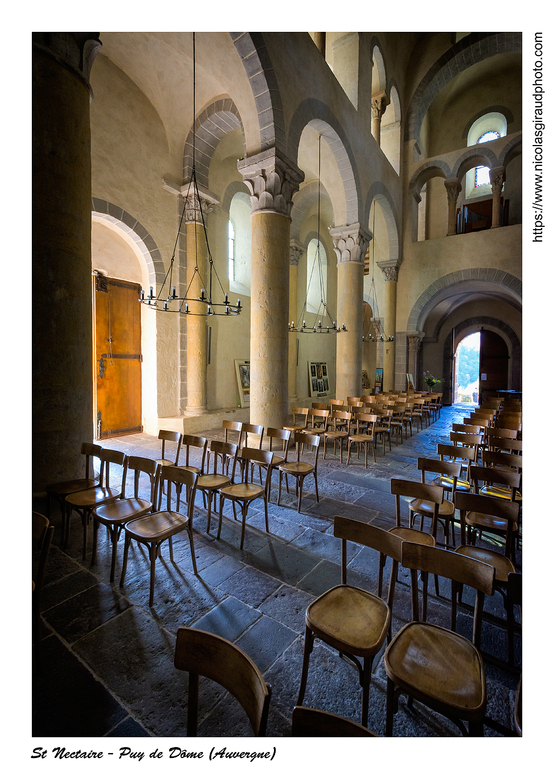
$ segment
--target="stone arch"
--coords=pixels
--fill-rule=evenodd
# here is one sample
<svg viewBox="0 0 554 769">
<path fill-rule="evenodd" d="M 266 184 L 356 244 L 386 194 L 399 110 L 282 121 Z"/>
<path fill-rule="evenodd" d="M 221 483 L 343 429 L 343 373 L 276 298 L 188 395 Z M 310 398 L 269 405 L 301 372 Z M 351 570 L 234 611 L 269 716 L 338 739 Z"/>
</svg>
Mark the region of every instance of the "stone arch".
<svg viewBox="0 0 554 769">
<path fill-rule="evenodd" d="M 461 182 L 468 171 L 477 166 L 485 166 L 493 168 L 501 164 L 494 150 L 484 144 L 480 145 L 474 145 L 458 157 L 452 169 L 452 176 L 457 178 Z"/>
<path fill-rule="evenodd" d="M 290 238 L 300 241 L 300 228 L 308 212 L 317 201 L 320 187 L 321 187 L 321 199 L 328 199 L 332 207 L 332 201 L 330 196 L 324 185 L 317 182 L 311 182 L 300 189 L 298 193 L 294 196 L 292 214 Z"/>
<path fill-rule="evenodd" d="M 498 164 L 505 167 L 516 157 L 522 154 L 522 137 L 521 134 L 509 140 L 503 147 L 498 158 Z"/>
<path fill-rule="evenodd" d="M 230 98 L 216 100 L 211 104 L 197 117 L 185 143 L 183 163 L 183 179 L 190 180 L 194 158 L 198 184 L 207 189 L 210 163 L 215 150 L 224 136 L 237 128 L 241 128 L 244 146 L 245 142 L 244 131 L 238 110 Z"/>
<path fill-rule="evenodd" d="M 394 204 L 389 191 L 382 182 L 379 181 L 372 184 L 368 193 L 365 210 L 366 212 L 363 221 L 368 223 L 368 228 L 372 235 L 370 219 L 371 207 L 374 202 L 379 205 L 385 220 L 386 224 L 389 243 L 389 261 L 396 261 L 399 265 L 401 258 L 399 239 L 399 227 Z M 366 257 L 366 269 L 365 274 L 368 274 L 369 262 L 369 248 Z"/>
<path fill-rule="evenodd" d="M 98 220 L 107 219 L 132 241 L 135 248 L 143 257 L 147 267 L 150 284 L 156 286 L 162 283 L 165 275 L 166 269 L 158 247 L 154 239 L 140 222 L 119 206 L 99 198 L 92 198 L 92 218 Z"/>
<path fill-rule="evenodd" d="M 462 140 L 467 144 L 468 135 L 471 128 L 478 119 L 490 113 L 499 113 L 505 117 L 507 125 L 514 121 L 513 113 L 507 107 L 494 105 L 483 109 L 476 113 L 467 123 L 462 133 Z"/>
<path fill-rule="evenodd" d="M 378 93 L 384 90 L 388 95 L 388 87 L 385 62 L 380 45 L 377 39 L 373 39 L 371 44 L 372 70 L 371 94 Z"/>
<path fill-rule="evenodd" d="M 220 203 L 221 209 L 224 213 L 229 214 L 231 203 L 234 196 L 239 192 L 246 194 L 250 200 L 250 193 L 246 183 L 239 181 L 232 181 L 227 187 Z"/>
<path fill-rule="evenodd" d="M 408 190 L 415 198 L 419 197 L 421 190 L 428 180 L 436 176 L 446 179 L 451 177 L 453 173 L 449 165 L 444 161 L 437 159 L 433 159 L 422 164 L 414 173 L 409 183 Z"/>
<path fill-rule="evenodd" d="M 430 308 L 436 304 L 440 294 L 453 285 L 470 281 L 490 283 L 495 284 L 500 289 L 513 297 L 521 304 L 522 294 L 522 284 L 521 280 L 507 272 L 493 268 L 478 267 L 461 270 L 447 274 L 433 282 L 418 298 L 413 306 L 408 319 L 406 331 L 407 334 L 414 334 L 423 330 L 426 317 Z"/>
<path fill-rule="evenodd" d="M 515 32 L 474 32 L 462 38 L 437 60 L 421 80 L 413 95 L 409 106 L 405 128 L 405 139 L 414 141 L 421 147 L 420 131 L 425 115 L 436 96 L 451 80 L 474 64 L 501 53 L 516 52 L 522 52 L 522 38 L 521 33 Z"/>
<path fill-rule="evenodd" d="M 284 124 L 284 112 L 276 76 L 264 40 L 263 33 L 236 32 L 229 33 L 245 68 L 252 90 L 257 110 L 260 133 L 260 151 L 275 147 L 286 155 L 286 134 Z"/>
<path fill-rule="evenodd" d="M 346 222 L 335 222 L 335 227 L 360 222 L 360 197 L 357 182 L 358 176 L 353 152 L 350 146 L 347 136 L 339 122 L 328 106 L 316 99 L 307 99 L 299 105 L 291 120 L 287 150 L 287 156 L 294 162 L 298 162 L 298 152 L 301 136 L 304 128 L 308 125 L 318 131 L 325 140 L 330 148 L 336 161 L 343 184 L 346 204 Z"/>
</svg>

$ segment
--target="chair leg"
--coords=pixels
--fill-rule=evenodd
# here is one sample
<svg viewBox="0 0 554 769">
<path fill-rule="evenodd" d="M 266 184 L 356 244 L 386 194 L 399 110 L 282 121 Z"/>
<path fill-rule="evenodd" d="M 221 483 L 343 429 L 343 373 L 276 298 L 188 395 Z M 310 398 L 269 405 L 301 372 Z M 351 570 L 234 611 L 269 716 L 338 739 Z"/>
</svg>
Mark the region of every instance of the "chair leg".
<svg viewBox="0 0 554 769">
<path fill-rule="evenodd" d="M 119 533 L 117 525 L 113 525 L 110 529 L 112 548 L 111 568 L 110 573 L 110 582 L 114 582 L 115 576 L 116 555 L 117 551 L 117 544 L 119 537 Z"/>
<path fill-rule="evenodd" d="M 190 540 L 191 557 L 193 565 L 194 574 L 196 575 L 198 574 L 196 561 L 192 527 L 189 524 L 188 530 L 189 542 Z"/>
<path fill-rule="evenodd" d="M 362 717 L 361 724 L 367 728 L 369 707 L 369 691 L 371 680 L 373 657 L 364 658 L 362 689 Z"/>
<path fill-rule="evenodd" d="M 393 737 L 393 725 L 394 703 L 395 686 L 394 683 L 391 679 L 387 678 L 387 693 L 386 716 L 386 720 L 385 737 Z"/>
<path fill-rule="evenodd" d="M 297 513 L 300 514 L 301 503 L 303 484 L 304 480 L 304 476 L 299 477 L 301 478 L 297 478 L 298 487 L 297 492 L 298 496 L 298 500 Z"/>
<path fill-rule="evenodd" d="M 124 580 L 126 572 L 127 565 L 128 553 L 130 542 L 130 536 L 126 533 L 125 537 L 124 552 L 120 580 L 120 587 L 123 587 L 124 583 Z"/>
<path fill-rule="evenodd" d="M 149 548 L 150 554 L 150 585 L 149 606 L 152 607 L 153 603 L 154 596 L 155 574 L 155 565 L 157 554 L 158 547 L 156 543 L 152 543 Z"/>
<path fill-rule="evenodd" d="M 309 664 L 310 656 L 313 649 L 313 632 L 306 626 L 305 633 L 305 637 L 303 663 L 300 687 L 297 701 L 297 705 L 302 705 L 305 693 Z"/>
</svg>

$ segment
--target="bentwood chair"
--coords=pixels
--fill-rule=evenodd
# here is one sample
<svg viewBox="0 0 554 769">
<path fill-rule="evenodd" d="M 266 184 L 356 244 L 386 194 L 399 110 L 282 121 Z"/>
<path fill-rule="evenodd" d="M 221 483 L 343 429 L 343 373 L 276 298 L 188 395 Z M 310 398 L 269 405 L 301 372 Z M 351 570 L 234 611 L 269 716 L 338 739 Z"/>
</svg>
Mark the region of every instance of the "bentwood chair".
<svg viewBox="0 0 554 769">
<path fill-rule="evenodd" d="M 269 533 L 269 527 L 268 504 L 271 480 L 271 465 L 274 453 L 253 448 L 243 447 L 235 454 L 231 475 L 234 480 L 238 460 L 241 459 L 242 481 L 222 487 L 219 491 L 220 498 L 219 521 L 217 538 L 220 538 L 223 516 L 223 509 L 225 500 L 232 501 L 234 511 L 237 504 L 240 508 L 242 515 L 240 549 L 243 549 L 244 544 L 246 520 L 248 509 L 251 503 L 260 498 L 264 499 L 265 523 L 267 532 Z M 247 481 L 251 471 L 250 462 L 255 461 L 257 466 L 266 466 L 266 479 L 264 484 L 257 484 Z"/>
<path fill-rule="evenodd" d="M 309 409 L 302 407 L 291 407 L 292 419 L 291 423 L 284 425 L 283 429 L 290 431 L 295 436 L 299 432 L 305 429 L 308 425 L 308 419 Z"/>
<path fill-rule="evenodd" d="M 96 475 L 94 469 L 94 458 L 100 459 L 101 447 L 99 444 L 89 443 L 86 442 L 81 444 L 81 453 L 85 460 L 85 476 L 80 478 L 58 482 L 58 483 L 51 484 L 46 487 L 47 501 L 47 517 L 51 520 L 51 500 L 54 496 L 58 501 L 60 508 L 62 518 L 61 531 L 61 543 L 63 547 L 66 527 L 66 514 L 65 499 L 71 494 L 89 489 L 99 485 L 100 481 Z"/>
<path fill-rule="evenodd" d="M 452 478 L 453 483 L 451 492 L 456 493 L 457 483 L 462 471 L 461 463 L 449 462 L 427 457 L 419 457 L 417 466 L 421 473 L 421 483 L 426 484 L 427 478 L 426 473 L 438 474 L 440 476 Z M 438 508 L 437 519 L 443 528 L 445 547 L 455 547 L 455 508 L 453 502 L 444 498 L 446 490 L 441 486 L 443 493 L 443 498 Z M 424 518 L 434 518 L 435 512 L 433 503 L 428 500 L 420 499 L 414 499 L 409 503 L 410 517 L 410 527 L 414 527 L 417 517 L 421 518 L 422 525 Z M 450 545 L 450 534 L 452 538 L 452 545 Z"/>
<path fill-rule="evenodd" d="M 399 695 L 407 695 L 410 702 L 414 699 L 455 723 L 465 736 L 482 736 L 487 704 L 487 695 L 484 663 L 479 650 L 484 596 L 493 593 L 494 567 L 456 552 L 405 541 L 402 546 L 402 566 L 410 569 L 412 590 L 412 621 L 404 626 L 394 637 L 385 652 L 384 662 L 387 679 L 387 701 L 386 736 L 393 736 L 393 717 L 398 708 Z M 450 629 L 427 622 L 426 607 L 427 577 L 429 573 L 452 580 L 452 608 Z M 456 632 L 457 595 L 457 582 L 475 588 L 476 594 L 473 621 L 472 642 Z M 422 573 L 424 615 L 419 621 L 418 571 Z"/>
<path fill-rule="evenodd" d="M 178 466 L 189 471 L 200 475 L 204 473 L 205 469 L 208 442 L 205 437 L 193 435 L 183 435 L 181 443 L 181 452 L 184 450 L 185 455 L 184 464 L 178 464 Z M 193 451 L 199 452 L 199 456 L 193 457 Z"/>
<path fill-rule="evenodd" d="M 319 451 L 321 436 L 302 433 L 296 433 L 296 461 L 288 461 L 279 466 L 279 481 L 278 504 L 280 505 L 281 498 L 282 478 L 290 476 L 295 479 L 296 492 L 298 499 L 297 512 L 300 513 L 303 487 L 306 477 L 313 474 L 315 487 L 316 499 L 319 503 L 319 497 L 317 477 L 317 470 Z M 311 462 L 301 461 L 300 456 L 305 445 L 315 450 L 310 456 Z"/>
<path fill-rule="evenodd" d="M 474 447 L 468 446 L 456 446 L 449 444 L 437 444 L 437 452 L 442 461 L 454 461 L 462 465 L 462 474 L 466 477 L 457 477 L 456 482 L 457 490 L 469 491 L 470 487 L 469 476 L 469 468 L 474 461 L 475 453 Z M 439 474 L 431 483 L 441 486 L 445 490 L 446 494 L 451 494 L 454 484 L 454 478 L 447 475 Z"/>
<path fill-rule="evenodd" d="M 326 458 L 327 446 L 329 440 L 333 443 L 333 456 L 336 456 L 336 444 L 339 443 L 340 451 L 340 462 L 342 463 L 344 441 L 350 433 L 350 425 L 352 418 L 352 413 L 345 411 L 333 411 L 330 417 L 331 426 L 323 433 L 324 449 L 324 459 Z"/>
<path fill-rule="evenodd" d="M 327 429 L 327 426 L 330 413 L 328 409 L 316 408 L 309 409 L 308 420 L 308 425 L 302 432 L 306 434 L 317 435 L 323 435 Z"/>
<path fill-rule="evenodd" d="M 222 423 L 222 428 L 224 432 L 223 443 L 233 443 L 236 445 L 238 450 L 241 446 L 242 436 L 242 422 L 223 420 Z M 210 465 L 211 455 L 210 450 L 208 450 L 206 464 L 206 473 L 210 473 Z M 221 471 L 228 474 L 229 468 L 227 464 Z"/>
<path fill-rule="evenodd" d="M 158 432 L 158 439 L 161 440 L 161 457 L 155 459 L 160 466 L 177 466 L 179 462 L 179 458 L 182 441 L 182 434 L 177 431 L 172 431 L 163 429 Z M 174 451 L 175 452 L 173 459 L 169 454 Z"/>
<path fill-rule="evenodd" d="M 378 737 L 379 735 L 352 720 L 330 712 L 299 706 L 295 706 L 292 713 L 291 737 Z"/>
<path fill-rule="evenodd" d="M 305 695 L 310 659 L 314 646 L 314 640 L 318 639 L 335 649 L 356 665 L 359 672 L 362 691 L 361 724 L 367 728 L 369 705 L 369 692 L 373 660 L 386 641 L 391 621 L 398 562 L 401 556 L 402 541 L 395 535 L 366 523 L 338 516 L 334 520 L 334 536 L 341 539 L 341 584 L 333 587 L 314 600 L 306 610 L 305 640 L 302 673 L 297 705 L 301 707 Z M 353 542 L 391 557 L 393 561 L 387 601 L 364 589 L 347 584 L 347 542 Z"/>
<path fill-rule="evenodd" d="M 233 479 L 230 473 L 225 469 L 233 466 L 234 460 L 238 450 L 238 444 L 225 442 L 217 440 L 211 440 L 209 451 L 214 460 L 213 471 L 199 476 L 197 483 L 197 489 L 202 492 L 207 510 L 207 534 L 210 530 L 211 516 L 212 509 L 216 511 L 215 499 L 218 492 L 223 488 L 231 484 Z M 222 468 L 218 471 L 218 460 Z"/>
<path fill-rule="evenodd" d="M 100 525 L 105 526 L 109 533 L 112 546 L 112 553 L 110 577 L 110 582 L 114 582 L 117 544 L 120 534 L 126 523 L 151 512 L 154 508 L 156 489 L 158 465 L 155 460 L 137 456 L 126 456 L 124 464 L 121 496 L 117 499 L 100 505 L 92 510 L 93 532 L 91 567 L 95 566 L 97 548 L 98 530 Z M 126 493 L 128 474 L 132 474 L 133 492 L 129 497 Z M 142 480 L 146 480 L 148 493 L 142 498 L 139 486 Z"/>
<path fill-rule="evenodd" d="M 288 454 L 292 439 L 292 434 L 290 431 L 276 428 L 268 427 L 265 432 L 265 436 L 269 441 L 268 451 L 272 453 L 272 460 L 269 469 L 270 473 L 284 463 L 288 462 Z M 258 464 L 255 460 L 250 460 L 251 470 L 252 470 L 251 479 L 253 481 L 253 474 L 256 464 L 259 469 L 260 484 L 262 481 L 262 470 L 265 466 L 265 463 Z M 271 491 L 271 479 L 270 479 L 268 492 L 270 497 Z M 281 454 L 277 453 L 279 451 L 283 452 Z"/>
<path fill-rule="evenodd" d="M 467 434 L 454 431 L 450 433 L 450 439 L 454 446 L 472 447 L 474 451 L 474 456 L 472 461 L 472 465 L 478 462 L 480 448 L 483 443 L 483 434 Z"/>
<path fill-rule="evenodd" d="M 173 546 L 172 537 L 182 532 L 186 532 L 189 538 L 193 571 L 197 574 L 193 534 L 193 517 L 198 475 L 182 468 L 174 466 L 163 466 L 158 469 L 157 489 L 158 495 L 156 511 L 133 520 L 125 524 L 125 541 L 123 561 L 119 587 L 123 587 L 127 566 L 129 546 L 132 540 L 146 546 L 149 552 L 150 566 L 150 583 L 149 606 L 153 605 L 155 582 L 155 565 L 162 544 L 168 540 L 171 563 L 173 561 Z M 167 483 L 166 509 L 162 509 L 162 489 L 164 482 Z M 179 512 L 183 489 L 186 500 L 186 515 Z M 175 511 L 172 510 L 172 487 L 175 487 Z"/>
<path fill-rule="evenodd" d="M 520 507 L 517 502 L 469 492 L 457 492 L 454 499 L 455 506 L 460 512 L 462 545 L 466 545 L 466 541 L 473 544 L 476 532 L 492 534 L 504 541 L 504 553 L 507 558 L 512 558 L 515 552 L 514 544 L 519 524 Z"/>
<path fill-rule="evenodd" d="M 364 447 L 365 466 L 367 469 L 367 449 L 370 444 L 372 449 L 374 463 L 376 461 L 375 452 L 375 436 L 374 429 L 379 420 L 379 416 L 374 414 L 361 413 L 353 414 L 353 418 L 356 422 L 355 432 L 347 436 L 347 442 L 348 448 L 346 465 L 349 465 L 352 447 L 354 444 L 357 448 L 357 454 L 359 458 L 360 446 Z"/>
<path fill-rule="evenodd" d="M 238 702 L 246 714 L 253 732 L 253 736 L 264 737 L 266 732 L 271 691 L 271 687 L 267 684 L 258 668 L 249 656 L 233 643 L 212 633 L 189 627 L 180 627 L 177 632 L 174 661 L 175 669 L 188 672 L 187 737 L 197 736 L 197 730 L 199 707 L 199 678 L 203 677 L 214 681 L 230 693 Z M 235 737 L 233 732 L 229 737 Z"/>
<path fill-rule="evenodd" d="M 264 426 L 247 423 L 243 423 L 242 425 L 239 442 L 239 449 L 246 447 L 255 448 L 259 450 L 262 449 L 264 433 Z M 237 456 L 237 461 L 239 465 L 241 474 L 242 474 L 243 461 L 239 453 Z M 251 441 L 255 441 L 249 444 L 249 436 Z M 253 467 L 250 468 L 253 472 Z"/>
<path fill-rule="evenodd" d="M 65 543 L 66 547 L 69 535 L 70 517 L 73 511 L 77 512 L 81 518 L 83 527 L 83 559 L 86 558 L 88 526 L 93 510 L 100 505 L 118 499 L 121 494 L 121 488 L 110 483 L 110 473 L 117 467 L 123 468 L 125 457 L 125 453 L 102 447 L 100 455 L 101 464 L 100 469 L 99 485 L 68 495 L 65 499 L 67 518 L 66 522 Z"/>
</svg>

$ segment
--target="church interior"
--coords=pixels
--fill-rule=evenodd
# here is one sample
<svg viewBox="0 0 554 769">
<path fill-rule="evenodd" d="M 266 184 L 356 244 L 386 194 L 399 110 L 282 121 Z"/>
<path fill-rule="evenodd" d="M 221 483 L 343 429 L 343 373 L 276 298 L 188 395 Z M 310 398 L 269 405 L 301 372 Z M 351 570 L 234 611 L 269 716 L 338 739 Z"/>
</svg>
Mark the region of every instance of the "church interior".
<svg viewBox="0 0 554 769">
<path fill-rule="evenodd" d="M 32 506 L 46 520 L 34 558 L 43 571 L 34 580 L 32 737 L 186 737 L 397 736 L 521 736 L 522 399 L 522 33 L 514 32 L 33 32 L 32 337 Z M 209 633 L 198 644 L 226 643 L 207 663 L 200 651 L 179 651 L 186 629 Z M 232 655 L 244 655 L 258 677 L 226 683 L 224 667 Z M 464 344 L 478 339 L 474 373 L 465 375 Z M 405 645 L 421 642 L 424 664 L 408 666 Z M 152 487 L 145 471 L 132 487 L 132 457 L 155 473 Z M 464 681 L 450 700 L 439 689 L 458 674 Z M 199 703 L 194 703 L 196 654 L 200 668 Z M 183 494 L 171 512 L 171 486 Z M 217 452 L 231 443 L 229 466 Z M 210 487 L 216 472 L 232 479 Z M 111 519 L 126 501 L 127 518 Z M 432 634 L 425 642 L 406 628 Z"/>
</svg>

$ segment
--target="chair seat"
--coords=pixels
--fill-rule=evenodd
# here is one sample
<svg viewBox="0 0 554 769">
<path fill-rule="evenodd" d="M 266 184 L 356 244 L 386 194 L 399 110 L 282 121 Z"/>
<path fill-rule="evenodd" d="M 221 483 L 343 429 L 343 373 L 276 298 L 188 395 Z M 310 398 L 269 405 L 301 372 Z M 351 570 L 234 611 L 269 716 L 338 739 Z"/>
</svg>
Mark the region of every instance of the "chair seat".
<svg viewBox="0 0 554 769">
<path fill-rule="evenodd" d="M 279 469 L 283 472 L 288 473 L 295 475 L 303 475 L 308 474 L 312 472 L 314 468 L 313 464 L 311 464 L 304 462 L 288 462 L 281 465 Z"/>
<path fill-rule="evenodd" d="M 188 516 L 174 512 L 168 511 L 162 511 L 143 516 L 126 524 L 126 530 L 131 533 L 133 537 L 139 541 L 146 541 L 150 542 L 167 538 L 183 530 L 187 527 L 189 521 Z"/>
<path fill-rule="evenodd" d="M 457 548 L 455 552 L 463 554 L 489 564 L 495 568 L 495 581 L 504 583 L 508 583 L 508 574 L 516 571 L 515 567 L 511 561 L 505 556 L 499 553 L 479 547 L 468 545 L 464 545 Z"/>
<path fill-rule="evenodd" d="M 152 503 L 146 500 L 135 498 L 126 498 L 112 501 L 112 502 L 98 506 L 94 512 L 94 516 L 103 523 L 107 525 L 118 523 L 124 523 L 138 516 L 147 514 L 152 508 Z"/>
<path fill-rule="evenodd" d="M 486 690 L 484 666 L 480 653 L 472 643 L 457 633 L 430 623 L 411 622 L 404 626 L 395 636 L 385 652 L 385 668 L 388 676 L 398 686 L 409 694 L 413 692 L 417 699 L 427 704 L 439 703 L 445 710 L 463 720 L 480 718 L 486 707 Z"/>
<path fill-rule="evenodd" d="M 310 604 L 306 611 L 306 624 L 319 638 L 330 643 L 339 650 L 360 656 L 372 656 L 380 649 L 388 630 L 390 619 L 390 609 L 382 599 L 368 592 L 350 585 L 339 585 L 330 589 Z"/>
<path fill-rule="evenodd" d="M 184 465 L 186 466 L 179 465 L 178 467 L 181 469 L 187 470 L 196 474 L 200 475 L 202 471 L 203 470 L 199 467 Z"/>
<path fill-rule="evenodd" d="M 453 486 L 454 481 L 452 477 L 440 475 L 432 481 L 434 485 L 438 485 L 444 488 L 451 489 Z M 470 483 L 466 480 L 458 478 L 457 481 L 457 490 L 468 490 L 471 488 Z"/>
<path fill-rule="evenodd" d="M 388 530 L 391 533 L 403 539 L 403 540 L 433 546 L 435 545 L 435 538 L 429 533 L 415 529 L 399 526 L 401 527 L 394 527 Z"/>
<path fill-rule="evenodd" d="M 414 499 L 409 504 L 409 509 L 415 514 L 419 514 L 425 516 L 434 516 L 434 504 L 430 501 L 419 499 Z M 439 506 L 438 516 L 444 518 L 451 518 L 454 516 L 455 510 L 454 504 L 450 501 L 444 500 Z"/>
<path fill-rule="evenodd" d="M 304 428 L 302 431 L 303 433 L 313 435 L 319 435 L 325 433 L 326 428 L 324 427 L 314 427 L 312 428 Z"/>
<path fill-rule="evenodd" d="M 488 496 L 492 496 L 496 498 L 511 500 L 512 496 L 512 489 L 506 486 L 506 487 L 494 485 L 484 485 L 479 489 L 479 493 Z M 521 493 L 516 491 L 515 500 L 517 502 L 522 502 L 522 497 Z"/>
<path fill-rule="evenodd" d="M 265 491 L 264 487 L 257 484 L 249 483 L 237 483 L 223 488 L 221 493 L 228 499 L 252 500 L 264 495 Z"/>
<path fill-rule="evenodd" d="M 507 530 L 508 522 L 504 519 L 491 515 L 472 511 L 465 514 L 465 521 L 468 526 L 473 526 L 495 532 L 506 532 Z M 517 532 L 518 528 L 517 524 L 514 520 L 512 523 L 512 531 Z"/>
<path fill-rule="evenodd" d="M 96 487 L 77 492 L 66 497 L 66 502 L 70 505 L 76 508 L 88 508 L 95 507 L 106 502 L 118 499 L 121 494 L 120 489 L 96 486 Z"/>
<path fill-rule="evenodd" d="M 373 435 L 361 434 L 355 434 L 357 435 L 353 435 L 349 436 L 348 440 L 356 443 L 361 442 L 359 443 L 366 442 L 371 442 L 374 440 Z"/>
<path fill-rule="evenodd" d="M 205 491 L 212 491 L 217 490 L 231 484 L 231 477 L 221 474 L 208 474 L 199 477 L 197 483 L 197 489 Z"/>
<path fill-rule="evenodd" d="M 99 480 L 91 478 L 81 478 L 49 485 L 46 489 L 46 492 L 56 495 L 68 495 L 93 488 L 99 485 Z"/>
<path fill-rule="evenodd" d="M 348 437 L 348 433 L 346 431 L 342 430 L 339 430 L 335 431 L 329 431 L 324 433 L 324 437 L 327 439 L 340 439 Z"/>
</svg>

